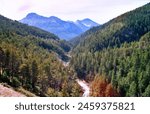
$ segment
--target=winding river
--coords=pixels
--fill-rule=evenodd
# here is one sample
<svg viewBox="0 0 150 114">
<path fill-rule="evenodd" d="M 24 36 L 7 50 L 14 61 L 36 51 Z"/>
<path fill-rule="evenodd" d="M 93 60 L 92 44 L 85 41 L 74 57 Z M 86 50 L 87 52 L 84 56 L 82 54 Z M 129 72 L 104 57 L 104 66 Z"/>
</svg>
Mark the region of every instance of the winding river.
<svg viewBox="0 0 150 114">
<path fill-rule="evenodd" d="M 79 84 L 82 89 L 84 93 L 83 93 L 82 97 L 89 97 L 90 93 L 90 88 L 88 83 L 87 83 L 83 80 L 78 79 L 75 81 Z M 64 67 L 68 67 L 70 62 L 68 62 L 62 61 L 62 60 L 58 58 L 62 63 L 63 63 Z M 70 54 L 69 57 L 71 57 Z"/>
<path fill-rule="evenodd" d="M 89 97 L 90 93 L 90 89 L 88 83 L 87 83 L 83 80 L 81 80 L 77 79 L 77 83 L 80 85 L 83 90 L 84 93 L 83 93 L 82 97 Z"/>
</svg>

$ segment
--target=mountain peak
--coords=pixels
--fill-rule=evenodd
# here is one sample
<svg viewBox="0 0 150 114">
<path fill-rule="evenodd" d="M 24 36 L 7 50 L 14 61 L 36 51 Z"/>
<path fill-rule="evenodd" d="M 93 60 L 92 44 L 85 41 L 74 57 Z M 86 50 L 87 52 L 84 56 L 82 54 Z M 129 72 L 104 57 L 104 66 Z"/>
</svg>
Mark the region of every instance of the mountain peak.
<svg viewBox="0 0 150 114">
<path fill-rule="evenodd" d="M 30 13 L 25 17 L 31 18 L 29 17 L 33 17 L 40 16 L 38 14 L 34 13 Z"/>
<path fill-rule="evenodd" d="M 100 25 L 99 24 L 95 22 L 88 18 L 84 18 L 86 19 L 81 20 L 81 23 L 86 26 L 88 27 L 92 27 Z"/>
<path fill-rule="evenodd" d="M 27 19 L 36 19 L 34 20 L 38 19 L 42 20 L 41 19 L 43 20 L 44 19 L 49 19 L 46 17 L 42 16 L 35 13 L 30 13 L 24 18 Z"/>
<path fill-rule="evenodd" d="M 91 19 L 87 18 L 84 19 L 80 21 L 93 21 Z"/>
<path fill-rule="evenodd" d="M 91 22 L 92 21 L 93 22 L 91 19 L 87 18 L 84 19 L 75 21 L 77 22 L 81 22 L 86 21 Z"/>
<path fill-rule="evenodd" d="M 77 20 L 75 23 L 79 26 L 81 26 L 79 27 L 85 30 L 85 31 L 89 29 L 90 28 L 97 26 L 99 26 L 99 24 L 95 22 L 88 18 L 86 18 L 82 20 Z"/>
</svg>

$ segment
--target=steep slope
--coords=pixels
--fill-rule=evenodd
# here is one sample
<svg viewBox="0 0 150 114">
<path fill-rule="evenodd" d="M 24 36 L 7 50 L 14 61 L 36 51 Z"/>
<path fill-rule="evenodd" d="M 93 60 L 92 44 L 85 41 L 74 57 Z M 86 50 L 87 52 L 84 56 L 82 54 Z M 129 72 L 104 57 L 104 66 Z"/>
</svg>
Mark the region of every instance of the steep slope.
<svg viewBox="0 0 150 114">
<path fill-rule="evenodd" d="M 58 56 L 65 60 L 67 59 L 67 56 L 64 54 L 69 51 L 70 48 L 66 42 L 64 41 L 59 40 L 59 38 L 52 34 L 34 27 L 30 27 L 24 24 L 22 24 L 16 21 L 13 21 L 2 16 L 0 16 L 0 82 L 2 82 L 6 83 L 15 88 L 22 88 L 31 92 L 39 96 L 74 96 L 74 95 L 70 89 L 70 88 L 74 88 L 74 84 L 76 83 L 74 79 L 73 72 L 71 69 L 67 68 L 64 67 L 62 63 L 58 60 Z M 68 83 L 65 82 L 70 82 Z"/>
<path fill-rule="evenodd" d="M 42 29 L 53 33 L 59 36 L 60 38 L 68 40 L 84 32 L 94 26 L 98 26 L 98 24 L 89 19 L 87 19 L 79 21 L 79 20 L 75 23 L 71 21 L 64 21 L 54 16 L 48 17 L 44 17 L 34 13 L 31 13 L 26 16 L 26 17 L 19 21 L 26 24 L 27 24 L 31 26 L 34 26 Z"/>
<path fill-rule="evenodd" d="M 0 29 L 1 33 L 4 32 L 8 32 L 10 31 L 18 34 L 23 36 L 32 35 L 40 37 L 44 39 L 51 39 L 58 40 L 59 38 L 53 34 L 39 29 L 34 27 L 30 27 L 24 24 L 22 24 L 16 21 L 13 21 L 4 17 L 0 15 Z"/>
<path fill-rule="evenodd" d="M 82 34 L 70 40 L 69 41 L 69 42 L 72 46 L 74 50 L 75 46 L 76 48 L 79 43 L 84 41 L 87 37 L 87 36 L 92 34 L 99 30 L 101 28 L 101 24 L 100 26 L 94 27 L 90 29 Z"/>
<path fill-rule="evenodd" d="M 136 96 L 150 96 L 150 64 L 149 60 L 150 56 L 150 44 L 149 46 L 150 40 L 150 2 L 149 4 L 122 15 L 101 26 L 101 28 L 96 27 L 96 29 L 92 31 L 92 29 L 86 33 L 77 38 L 80 38 L 72 53 L 71 65 L 77 73 L 79 78 L 85 79 L 92 82 L 93 91 L 92 95 L 96 96 Z M 105 77 L 104 81 L 100 78 L 96 77 Z M 107 88 L 106 86 L 109 82 L 109 86 Z M 106 90 L 105 95 L 104 94 L 104 90 Z M 111 91 L 114 89 L 114 90 L 118 92 Z"/>
<path fill-rule="evenodd" d="M 100 27 L 94 28 L 86 32 L 88 33 L 83 35 L 82 35 L 76 39 L 75 39 L 77 42 L 77 39 L 84 39 L 86 40 L 81 40 L 81 42 L 79 42 L 79 44 L 76 49 L 79 49 L 80 51 L 84 50 L 93 51 L 99 51 L 105 48 L 110 47 L 118 46 L 119 47 L 122 43 L 127 42 L 138 41 L 142 35 L 143 35 L 150 30 L 150 3 L 146 5 L 137 9 L 122 15 L 112 20 Z M 92 30 L 94 32 L 91 32 Z M 90 31 L 90 34 L 87 34 L 89 33 Z M 97 30 L 94 30 L 95 29 Z"/>
<path fill-rule="evenodd" d="M 0 35 L 5 35 L 3 36 L 10 37 L 8 36 L 12 37 L 13 35 L 17 35 L 23 37 L 27 37 L 28 35 L 31 40 L 32 38 L 31 43 L 33 43 L 41 47 L 55 52 L 63 59 L 67 59 L 67 56 L 65 56 L 65 52 L 69 51 L 70 50 L 70 46 L 65 41 L 61 41 L 58 37 L 53 34 L 37 28 L 33 27 L 29 27 L 28 25 L 22 24 L 16 21 L 13 21 L 2 16 L 0 16 Z M 16 39 L 19 40 L 25 40 L 23 39 Z M 0 39 L 1 40 L 3 41 L 3 39 Z M 14 40 L 13 38 L 12 40 Z M 35 38 L 35 42 L 34 40 Z"/>
</svg>

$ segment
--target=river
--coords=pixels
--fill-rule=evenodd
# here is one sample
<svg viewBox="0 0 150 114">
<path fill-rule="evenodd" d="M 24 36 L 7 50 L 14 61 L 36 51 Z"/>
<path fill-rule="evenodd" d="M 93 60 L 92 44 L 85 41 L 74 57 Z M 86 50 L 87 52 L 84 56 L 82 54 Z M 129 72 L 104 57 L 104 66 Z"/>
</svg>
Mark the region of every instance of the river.
<svg viewBox="0 0 150 114">
<path fill-rule="evenodd" d="M 80 86 L 82 89 L 84 93 L 83 93 L 82 97 L 89 97 L 90 95 L 90 88 L 88 83 L 83 80 L 77 79 L 76 81 Z M 68 67 L 70 63 L 70 61 L 68 62 L 66 62 L 58 58 L 59 60 L 60 61 L 61 61 L 64 66 L 64 67 Z M 71 58 L 70 54 L 67 55 Z"/>
<path fill-rule="evenodd" d="M 88 84 L 89 83 L 87 83 L 83 80 L 81 80 L 77 79 L 77 82 L 81 87 L 82 88 L 84 93 L 83 93 L 82 97 L 89 97 L 90 95 L 90 88 Z"/>
</svg>

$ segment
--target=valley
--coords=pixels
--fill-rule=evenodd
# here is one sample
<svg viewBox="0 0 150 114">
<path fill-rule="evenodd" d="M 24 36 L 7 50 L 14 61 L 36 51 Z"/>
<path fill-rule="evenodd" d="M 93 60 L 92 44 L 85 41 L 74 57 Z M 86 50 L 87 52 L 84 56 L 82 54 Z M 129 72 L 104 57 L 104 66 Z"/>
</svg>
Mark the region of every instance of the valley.
<svg viewBox="0 0 150 114">
<path fill-rule="evenodd" d="M 75 22 L 70 22 L 64 21 L 54 16 L 46 17 L 33 13 L 28 14 L 24 19 L 20 20 L 20 22 L 12 20 L 0 15 L 0 83 L 5 83 L 11 88 L 7 88 L 0 84 L 0 96 L 24 96 L 59 97 L 130 97 L 150 97 L 150 18 L 150 3 L 145 5 L 121 15 L 101 25 L 98 24 L 89 19 L 79 20 Z M 64 33 L 60 34 L 57 33 Z"/>
<path fill-rule="evenodd" d="M 81 80 L 77 78 L 76 81 L 76 82 L 80 87 L 82 89 L 82 93 L 83 93 L 82 97 L 89 97 L 90 95 L 90 87 L 88 83 L 84 80 Z M 59 59 L 62 63 L 65 68 L 66 66 L 66 68 L 70 66 L 71 66 L 70 63 L 70 61 L 65 62 L 67 61 L 63 61 Z M 70 53 L 66 55 L 71 59 L 71 55 L 70 54 Z"/>
</svg>

